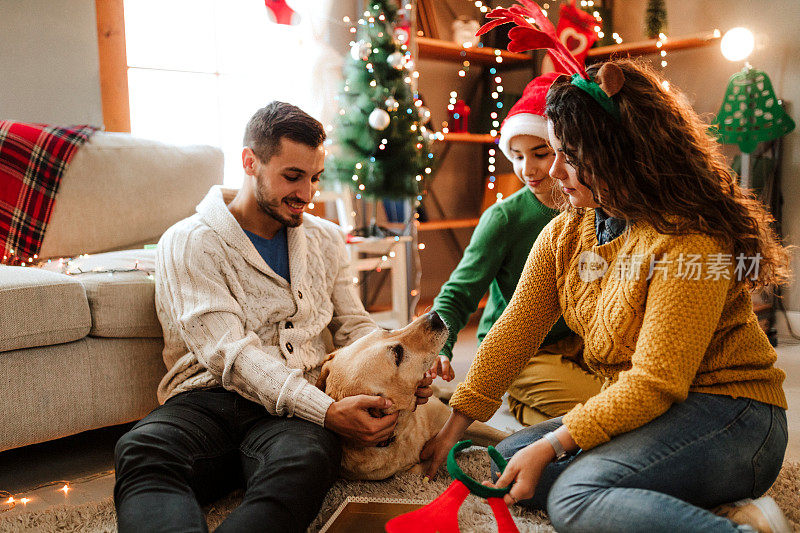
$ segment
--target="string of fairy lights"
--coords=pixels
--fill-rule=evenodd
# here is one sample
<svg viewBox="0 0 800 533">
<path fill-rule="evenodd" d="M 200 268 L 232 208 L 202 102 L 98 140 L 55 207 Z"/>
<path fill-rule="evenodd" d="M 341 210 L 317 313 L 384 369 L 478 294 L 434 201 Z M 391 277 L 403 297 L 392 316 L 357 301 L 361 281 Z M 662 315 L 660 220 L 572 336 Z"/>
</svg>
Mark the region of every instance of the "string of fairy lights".
<svg viewBox="0 0 800 533">
<path fill-rule="evenodd" d="M 7 491 L 0 490 L 0 501 L 3 506 L 0 510 L 1 514 L 12 510 L 20 504 L 27 508 L 28 503 L 35 502 L 37 499 L 36 492 L 49 487 L 61 486 L 54 491 L 62 493 L 65 501 L 75 485 L 81 485 L 100 478 L 113 475 L 115 470 L 108 470 L 96 473 L 71 481 L 59 480 L 47 482 L 25 490 L 14 493 Z"/>
</svg>

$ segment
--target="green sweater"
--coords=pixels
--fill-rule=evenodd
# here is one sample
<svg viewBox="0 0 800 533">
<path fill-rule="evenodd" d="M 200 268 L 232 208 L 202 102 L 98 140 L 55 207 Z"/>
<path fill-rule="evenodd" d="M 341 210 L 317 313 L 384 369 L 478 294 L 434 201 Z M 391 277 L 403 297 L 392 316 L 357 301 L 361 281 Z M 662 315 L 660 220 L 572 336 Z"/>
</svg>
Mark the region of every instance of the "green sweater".
<svg viewBox="0 0 800 533">
<path fill-rule="evenodd" d="M 532 246 L 541 231 L 559 212 L 542 204 L 527 186 L 500 202 L 494 204 L 483 213 L 460 262 L 435 299 L 432 307 L 449 327 L 449 337 L 440 353 L 452 359 L 452 350 L 459 332 L 466 324 L 471 314 L 475 312 L 483 295 L 489 290 L 489 298 L 478 327 L 477 337 L 479 344 L 507 306 L 515 289 Z M 561 317 L 549 332 L 542 345 L 549 344 L 567 336 L 571 332 Z"/>
</svg>

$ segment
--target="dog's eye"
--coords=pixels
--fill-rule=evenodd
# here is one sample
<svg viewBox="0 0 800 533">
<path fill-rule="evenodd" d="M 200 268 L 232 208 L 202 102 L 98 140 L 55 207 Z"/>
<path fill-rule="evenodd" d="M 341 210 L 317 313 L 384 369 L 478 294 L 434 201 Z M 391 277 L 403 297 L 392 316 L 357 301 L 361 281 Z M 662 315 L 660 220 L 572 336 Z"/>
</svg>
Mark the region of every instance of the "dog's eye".
<svg viewBox="0 0 800 533">
<path fill-rule="evenodd" d="M 404 350 L 402 345 L 396 345 L 391 348 L 392 353 L 394 354 L 395 360 L 396 365 L 398 366 L 401 364 L 404 354 Z"/>
</svg>

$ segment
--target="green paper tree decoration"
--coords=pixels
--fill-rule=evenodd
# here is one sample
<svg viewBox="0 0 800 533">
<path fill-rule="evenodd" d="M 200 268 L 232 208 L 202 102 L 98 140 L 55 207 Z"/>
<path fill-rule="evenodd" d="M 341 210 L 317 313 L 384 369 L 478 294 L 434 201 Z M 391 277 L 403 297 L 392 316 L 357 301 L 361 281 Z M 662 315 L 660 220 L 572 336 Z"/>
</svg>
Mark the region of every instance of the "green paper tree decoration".
<svg viewBox="0 0 800 533">
<path fill-rule="evenodd" d="M 646 24 L 645 33 L 650 38 L 657 38 L 659 33 L 663 32 L 666 27 L 667 19 L 667 14 L 664 0 L 649 0 L 646 15 Z"/>
<path fill-rule="evenodd" d="M 737 144 L 742 152 L 749 153 L 754 151 L 758 143 L 776 139 L 792 131 L 795 126 L 794 121 L 786 114 L 774 92 L 770 79 L 765 72 L 750 68 L 733 75 L 729 81 L 724 98 L 716 119 L 720 142 L 727 144 Z"/>
<path fill-rule="evenodd" d="M 396 25 L 398 21 L 398 9 L 396 0 L 371 0 L 358 23 L 355 39 L 351 44 L 351 52 L 344 68 L 345 81 L 338 98 L 340 112 L 331 137 L 330 155 L 325 175 L 349 186 L 357 196 L 372 200 L 384 198 L 421 200 L 421 192 L 431 172 L 434 157 L 429 148 L 435 135 L 424 127 L 421 117 L 429 116 L 429 112 L 418 98 L 412 84 L 411 58 L 406 44 L 409 38 L 407 29 Z"/>
</svg>

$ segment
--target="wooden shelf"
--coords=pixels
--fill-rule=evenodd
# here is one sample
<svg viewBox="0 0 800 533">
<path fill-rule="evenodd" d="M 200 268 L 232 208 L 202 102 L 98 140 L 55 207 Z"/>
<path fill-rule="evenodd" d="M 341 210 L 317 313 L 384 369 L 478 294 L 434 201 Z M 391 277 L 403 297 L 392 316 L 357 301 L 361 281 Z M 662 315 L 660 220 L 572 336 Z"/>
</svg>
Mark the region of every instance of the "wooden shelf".
<svg viewBox="0 0 800 533">
<path fill-rule="evenodd" d="M 475 143 L 485 144 L 492 143 L 496 143 L 500 136 L 493 136 L 489 134 L 478 134 L 463 132 L 465 133 L 457 133 L 453 132 L 451 133 L 444 133 L 441 142 L 452 142 Z"/>
<path fill-rule="evenodd" d="M 612 57 L 645 55 L 658 53 L 662 50 L 671 51 L 685 49 L 705 47 L 715 44 L 720 40 L 720 35 L 718 31 L 700 34 L 688 36 L 672 38 L 667 39 L 660 48 L 657 45 L 657 40 L 655 39 L 594 48 L 591 48 L 588 52 L 588 57 L 596 59 L 607 59 Z"/>
<path fill-rule="evenodd" d="M 470 228 L 474 228 L 479 223 L 479 218 L 471 218 L 467 219 L 453 219 L 441 220 L 417 223 L 417 227 L 418 231 L 429 231 L 445 229 Z"/>
<path fill-rule="evenodd" d="M 466 60 L 472 63 L 487 65 L 491 64 L 504 66 L 529 64 L 533 66 L 531 55 L 520 53 L 514 53 L 499 49 L 499 56 L 496 52 L 498 49 L 486 47 L 475 47 L 465 48 L 457 43 L 424 37 L 416 37 L 419 59 L 429 59 L 442 61 L 459 62 Z M 496 57 L 502 57 L 502 63 L 497 63 Z"/>
</svg>

